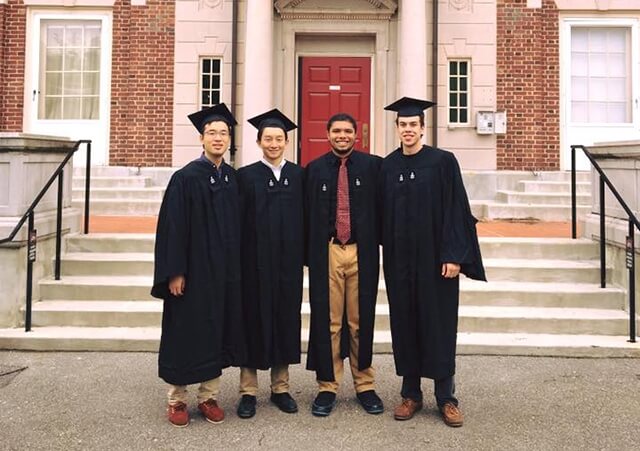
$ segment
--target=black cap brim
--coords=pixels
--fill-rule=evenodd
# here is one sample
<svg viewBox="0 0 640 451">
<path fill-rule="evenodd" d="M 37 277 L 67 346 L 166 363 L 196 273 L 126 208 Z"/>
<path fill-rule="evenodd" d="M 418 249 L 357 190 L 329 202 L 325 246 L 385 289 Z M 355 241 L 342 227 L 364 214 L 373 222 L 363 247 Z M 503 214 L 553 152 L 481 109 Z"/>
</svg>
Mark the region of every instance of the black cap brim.
<svg viewBox="0 0 640 451">
<path fill-rule="evenodd" d="M 204 126 L 209 123 L 215 121 L 220 121 L 225 122 L 228 126 L 233 126 L 237 124 L 237 122 L 232 114 L 224 103 L 221 103 L 216 105 L 188 115 L 188 117 L 196 129 L 202 134 L 204 130 Z"/>
<path fill-rule="evenodd" d="M 385 107 L 385 110 L 397 112 L 398 117 L 419 116 L 427 109 L 435 105 L 435 102 L 407 97 L 402 97 L 402 98 Z"/>
<path fill-rule="evenodd" d="M 286 132 L 296 129 L 297 125 L 294 123 L 286 116 L 276 108 L 251 118 L 247 121 L 258 130 L 268 127 L 275 127 L 283 129 Z"/>
</svg>

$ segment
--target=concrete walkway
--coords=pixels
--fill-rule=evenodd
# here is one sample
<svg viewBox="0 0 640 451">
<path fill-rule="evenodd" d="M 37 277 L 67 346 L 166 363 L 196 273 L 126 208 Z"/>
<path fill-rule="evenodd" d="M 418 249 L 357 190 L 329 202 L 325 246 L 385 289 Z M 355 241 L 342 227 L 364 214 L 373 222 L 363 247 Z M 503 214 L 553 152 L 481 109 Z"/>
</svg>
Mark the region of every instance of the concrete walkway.
<svg viewBox="0 0 640 451">
<path fill-rule="evenodd" d="M 208 424 L 195 410 L 195 400 L 191 406 L 192 420 L 189 428 L 175 429 L 165 419 L 165 384 L 157 378 L 156 353 L 40 353 L 0 352 L 0 448 L 4 450 L 182 450 L 186 449 L 345 450 L 608 450 L 636 450 L 640 441 L 640 364 L 638 360 L 465 356 L 458 357 L 458 394 L 466 419 L 464 427 L 456 430 L 445 426 L 435 411 L 430 381 L 424 380 L 426 408 L 410 421 L 398 422 L 392 418 L 392 408 L 397 401 L 400 379 L 395 377 L 392 356 L 375 355 L 378 391 L 387 406 L 383 415 L 372 416 L 365 413 L 356 402 L 349 377 L 344 381 L 334 413 L 328 418 L 315 418 L 310 413 L 310 406 L 316 392 L 313 374 L 296 365 L 291 370 L 292 392 L 300 405 L 300 412 L 293 415 L 284 414 L 268 403 L 268 372 L 260 372 L 261 390 L 256 418 L 241 421 L 236 415 L 238 369 L 225 371 L 219 399 L 228 416 L 222 425 Z"/>
</svg>

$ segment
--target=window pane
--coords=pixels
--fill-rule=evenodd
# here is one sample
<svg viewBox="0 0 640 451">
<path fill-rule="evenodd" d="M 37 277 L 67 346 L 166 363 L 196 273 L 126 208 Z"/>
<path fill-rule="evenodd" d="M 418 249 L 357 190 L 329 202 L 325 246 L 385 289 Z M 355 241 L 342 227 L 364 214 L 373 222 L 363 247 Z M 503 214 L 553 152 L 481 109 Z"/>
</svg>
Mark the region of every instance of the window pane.
<svg viewBox="0 0 640 451">
<path fill-rule="evenodd" d="M 220 87 L 220 77 L 219 75 L 215 75 L 213 76 L 212 77 L 212 88 L 219 89 Z"/>
<path fill-rule="evenodd" d="M 460 94 L 459 98 L 459 102 L 461 107 L 467 107 L 467 94 Z"/>
<path fill-rule="evenodd" d="M 589 56 L 589 76 L 601 77 L 607 75 L 607 58 L 606 54 L 602 53 L 591 53 Z"/>
<path fill-rule="evenodd" d="M 65 72 L 63 80 L 63 94 L 66 96 L 72 95 L 72 96 L 81 94 L 81 79 L 82 81 L 81 73 L 77 72 Z M 65 107 L 66 110 L 66 104 Z"/>
<path fill-rule="evenodd" d="M 607 49 L 611 52 L 616 52 L 623 53 L 626 51 L 627 43 L 627 34 L 626 30 L 621 28 L 622 29 L 608 29 L 607 36 Z"/>
<path fill-rule="evenodd" d="M 455 94 L 450 94 L 449 97 L 449 106 L 454 107 L 458 106 L 458 102 L 457 95 Z"/>
<path fill-rule="evenodd" d="M 211 93 L 211 102 L 212 104 L 216 104 L 220 103 L 220 93 L 219 91 L 215 91 Z"/>
<path fill-rule="evenodd" d="M 81 47 L 83 42 L 83 28 L 78 26 L 67 26 L 65 32 L 65 47 Z"/>
<path fill-rule="evenodd" d="M 203 59 L 203 73 L 208 74 L 211 72 L 211 60 L 209 59 Z"/>
<path fill-rule="evenodd" d="M 576 101 L 588 101 L 588 77 L 572 77 L 571 91 L 572 99 Z"/>
<path fill-rule="evenodd" d="M 460 79 L 460 91 L 467 91 L 467 78 L 465 77 Z"/>
<path fill-rule="evenodd" d="M 63 103 L 63 119 L 82 119 L 81 108 L 81 97 L 65 97 Z"/>
<path fill-rule="evenodd" d="M 80 71 L 82 67 L 81 62 L 81 51 L 78 49 L 70 49 L 66 48 L 64 56 L 64 71 Z"/>
<path fill-rule="evenodd" d="M 212 72 L 215 73 L 220 73 L 220 60 L 218 59 L 214 59 L 212 62 Z"/>
<path fill-rule="evenodd" d="M 460 123 L 466 123 L 468 122 L 467 113 L 467 109 L 461 109 L 460 112 Z"/>
<path fill-rule="evenodd" d="M 457 91 L 458 89 L 458 79 L 455 77 L 450 77 L 450 88 L 449 86 L 450 91 Z"/>
<path fill-rule="evenodd" d="M 612 123 L 624 123 L 629 122 L 629 117 L 625 102 L 617 102 L 615 103 L 609 103 L 608 106 L 607 122 Z"/>
<path fill-rule="evenodd" d="M 202 94 L 202 106 L 209 106 L 210 104 L 210 92 L 208 91 L 203 91 Z"/>
<path fill-rule="evenodd" d="M 610 78 L 607 82 L 607 95 L 609 101 L 625 102 L 627 97 L 626 86 L 626 80 L 622 79 Z"/>
<path fill-rule="evenodd" d="M 82 95 L 99 95 L 100 74 L 96 72 L 84 72 L 83 76 Z"/>
<path fill-rule="evenodd" d="M 588 102 L 572 102 L 571 118 L 573 122 L 582 123 L 588 122 Z"/>
<path fill-rule="evenodd" d="M 100 66 L 100 48 L 92 49 L 85 49 L 84 54 L 84 70 L 95 71 L 99 70 Z"/>
<path fill-rule="evenodd" d="M 614 54 L 610 54 L 608 58 L 608 65 L 607 63 L 608 71 L 608 75 L 615 77 L 622 77 L 626 76 L 626 54 L 621 54 L 616 53 Z"/>
<path fill-rule="evenodd" d="M 603 52 L 607 51 L 607 30 L 603 28 L 592 28 L 589 37 L 589 50 L 592 52 Z"/>
<path fill-rule="evenodd" d="M 588 114 L 589 116 L 589 122 L 594 123 L 604 123 L 608 122 L 607 119 L 607 102 L 593 102 L 589 102 Z"/>
<path fill-rule="evenodd" d="M 584 52 L 588 51 L 588 28 L 574 27 L 571 33 L 571 52 Z"/>
<path fill-rule="evenodd" d="M 62 47 L 64 42 L 64 28 L 57 26 L 47 26 L 46 30 L 47 44 L 46 42 L 47 47 Z"/>
<path fill-rule="evenodd" d="M 90 97 L 83 97 L 83 110 L 82 119 L 99 119 L 99 96 L 92 96 Z"/>
<path fill-rule="evenodd" d="M 47 48 L 46 52 L 45 71 L 58 71 L 62 70 L 63 64 L 62 53 L 62 49 L 57 49 Z"/>
<path fill-rule="evenodd" d="M 62 115 L 62 97 L 45 97 L 45 119 L 61 119 Z"/>
<path fill-rule="evenodd" d="M 100 27 L 85 27 L 85 47 L 90 47 L 99 48 L 101 40 L 101 31 Z"/>
<path fill-rule="evenodd" d="M 457 62 L 453 61 L 452 60 L 449 65 L 451 75 L 457 75 L 458 73 L 457 66 Z"/>
<path fill-rule="evenodd" d="M 606 78 L 589 78 L 589 101 L 607 101 L 608 98 L 607 93 L 607 82 Z"/>
<path fill-rule="evenodd" d="M 58 73 L 53 73 L 47 73 L 45 79 L 44 94 L 45 96 L 56 95 L 62 95 L 62 73 L 56 72 Z"/>
<path fill-rule="evenodd" d="M 449 113 L 449 122 L 452 123 L 457 123 L 458 121 L 458 117 L 457 110 L 454 108 L 450 108 Z"/>
<path fill-rule="evenodd" d="M 210 76 L 206 74 L 205 73 L 202 77 L 202 88 L 205 89 L 210 89 Z"/>
<path fill-rule="evenodd" d="M 586 53 L 573 53 L 571 60 L 571 70 L 573 76 L 588 76 L 588 57 Z"/>
<path fill-rule="evenodd" d="M 459 71 L 460 75 L 467 75 L 467 62 L 460 62 L 459 65 Z"/>
</svg>

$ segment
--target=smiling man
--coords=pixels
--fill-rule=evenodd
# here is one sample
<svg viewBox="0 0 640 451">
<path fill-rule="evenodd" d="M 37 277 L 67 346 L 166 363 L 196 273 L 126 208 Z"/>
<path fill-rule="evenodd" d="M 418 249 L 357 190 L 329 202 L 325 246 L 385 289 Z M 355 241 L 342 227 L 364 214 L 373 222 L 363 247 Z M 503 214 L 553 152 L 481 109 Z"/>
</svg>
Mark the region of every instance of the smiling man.
<svg viewBox="0 0 640 451">
<path fill-rule="evenodd" d="M 379 273 L 378 222 L 376 184 L 381 158 L 354 150 L 357 128 L 355 119 L 348 114 L 340 113 L 331 117 L 327 124 L 327 137 L 332 149 L 306 167 L 307 261 L 309 267 L 311 320 L 307 368 L 316 372 L 319 392 L 312 405 L 312 413 L 316 416 L 329 416 L 335 404 L 336 395 L 343 376 L 343 361 L 348 355 L 357 398 L 367 413 L 376 414 L 383 412 L 383 403 L 376 393 L 374 383 L 374 370 L 371 365 L 375 310 Z"/>
<path fill-rule="evenodd" d="M 237 171 L 242 201 L 241 224 L 242 229 L 243 315 L 247 343 L 248 357 L 241 368 L 240 377 L 240 388 L 241 400 L 236 411 L 240 418 L 252 418 L 256 412 L 256 397 L 258 390 L 257 369 L 271 369 L 271 401 L 283 412 L 294 413 L 298 410 L 296 402 L 290 394 L 288 365 L 300 362 L 301 307 L 303 274 L 304 215 L 303 210 L 303 168 L 284 159 L 284 152 L 288 142 L 288 132 L 296 128 L 295 124 L 276 108 L 248 120 L 258 130 L 256 142 L 263 152 L 263 159 Z"/>
<path fill-rule="evenodd" d="M 174 173 L 167 187 L 160 210 L 156 235 L 154 280 L 151 295 L 164 300 L 159 357 L 159 376 L 170 385 L 168 396 L 168 419 L 174 426 L 183 427 L 189 424 L 187 405 L 187 384 L 201 383 L 197 394 L 198 408 L 209 423 L 221 423 L 225 414 L 217 403 L 222 368 L 241 365 L 245 359 L 240 292 L 240 246 L 239 195 L 235 171 L 224 162 L 223 155 L 229 146 L 231 127 L 237 123 L 224 103 L 192 114 L 188 117 L 199 132 L 203 151 L 202 156 Z"/>
<path fill-rule="evenodd" d="M 445 423 L 453 427 L 463 426 L 463 416 L 454 393 L 454 382 L 460 272 L 474 279 L 486 280 L 475 228 L 476 221 L 471 212 L 457 161 L 452 153 L 423 145 L 421 141 L 424 133 L 424 110 L 434 105 L 432 102 L 405 97 L 384 108 L 396 112 L 396 130 L 402 145 L 385 158 L 380 173 L 380 184 L 382 219 L 383 264 L 389 304 L 394 357 L 397 374 L 403 377 L 401 394 L 403 402 L 393 411 L 396 420 L 408 420 L 422 408 L 421 377 L 434 379 L 436 402 Z"/>
</svg>

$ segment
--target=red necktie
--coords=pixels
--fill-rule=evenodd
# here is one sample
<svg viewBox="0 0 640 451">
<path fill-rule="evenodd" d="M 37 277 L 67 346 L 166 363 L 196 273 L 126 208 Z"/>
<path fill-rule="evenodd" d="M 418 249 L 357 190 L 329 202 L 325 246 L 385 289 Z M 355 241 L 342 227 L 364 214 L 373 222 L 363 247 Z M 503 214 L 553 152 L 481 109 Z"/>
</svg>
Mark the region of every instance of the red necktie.
<svg viewBox="0 0 640 451">
<path fill-rule="evenodd" d="M 336 226 L 336 238 L 343 244 L 347 243 L 351 235 L 350 224 L 349 190 L 347 168 L 346 166 L 347 158 L 342 158 L 338 174 L 337 193 Z"/>
</svg>

